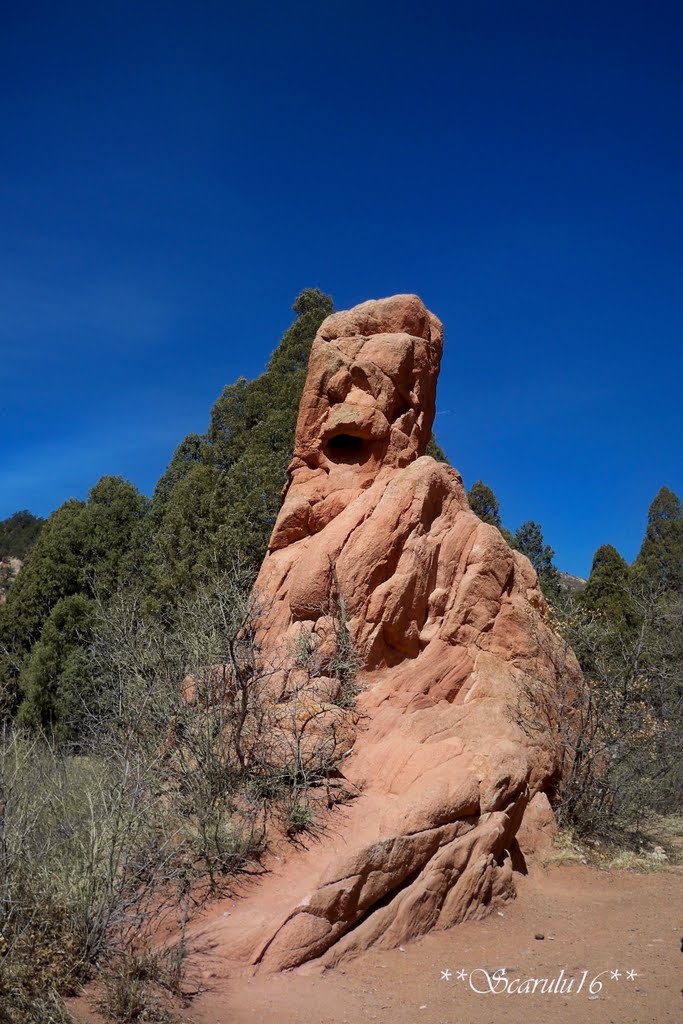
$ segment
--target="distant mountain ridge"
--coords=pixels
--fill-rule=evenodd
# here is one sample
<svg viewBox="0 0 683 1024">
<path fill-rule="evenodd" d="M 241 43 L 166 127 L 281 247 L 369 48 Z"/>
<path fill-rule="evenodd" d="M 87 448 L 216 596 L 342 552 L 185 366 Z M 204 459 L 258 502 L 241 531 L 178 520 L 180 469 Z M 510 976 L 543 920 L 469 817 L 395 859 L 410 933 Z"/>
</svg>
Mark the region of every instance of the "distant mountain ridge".
<svg viewBox="0 0 683 1024">
<path fill-rule="evenodd" d="M 585 589 L 587 583 L 586 579 L 574 575 L 566 572 L 560 571 L 560 584 L 562 588 L 570 593 L 579 593 Z"/>
</svg>

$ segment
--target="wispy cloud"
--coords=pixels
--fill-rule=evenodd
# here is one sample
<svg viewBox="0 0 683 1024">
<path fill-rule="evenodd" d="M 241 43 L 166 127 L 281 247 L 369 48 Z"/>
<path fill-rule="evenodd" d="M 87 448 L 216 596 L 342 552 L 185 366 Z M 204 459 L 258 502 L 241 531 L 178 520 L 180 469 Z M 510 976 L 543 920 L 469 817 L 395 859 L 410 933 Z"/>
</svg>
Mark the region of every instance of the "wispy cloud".
<svg viewBox="0 0 683 1024">
<path fill-rule="evenodd" d="M 88 331 L 99 334 L 108 333 L 131 339 L 162 337 L 172 324 L 173 310 L 136 284 L 126 280 L 101 282 L 95 280 L 65 283 L 31 280 L 5 274 L 0 279 L 0 302 L 3 312 L 0 321 L 0 339 L 8 341 L 20 340 L 31 335 L 72 331 L 80 334 Z"/>
<path fill-rule="evenodd" d="M 71 338 L 75 342 L 85 334 L 116 337 L 131 344 L 163 338 L 171 328 L 178 313 L 178 304 L 150 273 L 146 273 L 134 266 L 103 267 L 94 263 L 88 246 L 60 239 L 27 236 L 7 240 L 0 258 L 0 340 L 6 343 L 28 341 L 41 336 L 60 337 L 60 342 L 69 345 Z"/>
<path fill-rule="evenodd" d="M 177 427 L 173 425 L 132 424 L 127 427 L 118 422 L 100 422 L 69 436 L 8 452 L 0 463 L 0 519 L 20 508 L 27 507 L 40 514 L 46 514 L 69 497 L 85 498 L 88 490 L 104 474 L 128 476 L 132 468 L 153 464 L 151 485 L 163 468 L 177 442 Z"/>
</svg>

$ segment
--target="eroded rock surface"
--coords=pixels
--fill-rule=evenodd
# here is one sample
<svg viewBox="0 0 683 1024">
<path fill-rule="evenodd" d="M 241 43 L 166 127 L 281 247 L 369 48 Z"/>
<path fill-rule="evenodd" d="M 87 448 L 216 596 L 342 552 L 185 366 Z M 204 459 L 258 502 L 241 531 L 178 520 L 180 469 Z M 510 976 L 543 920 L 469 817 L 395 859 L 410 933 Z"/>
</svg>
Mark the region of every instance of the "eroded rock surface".
<svg viewBox="0 0 683 1024">
<path fill-rule="evenodd" d="M 364 304 L 326 319 L 314 343 L 297 425 L 296 446 L 283 503 L 256 588 L 267 599 L 266 648 L 273 654 L 306 630 L 325 644 L 333 631 L 331 594 L 338 591 L 345 603 L 349 631 L 362 657 L 360 721 L 340 771 L 356 798 L 332 812 L 324 835 L 306 850 L 292 851 L 235 914 L 225 954 L 270 969 L 285 969 L 321 956 L 326 964 L 371 945 L 394 946 L 433 928 L 444 928 L 481 913 L 513 891 L 513 869 L 524 865 L 516 835 L 521 826 L 526 852 L 534 847 L 534 836 L 553 829 L 547 796 L 557 783 L 559 760 L 551 712 L 553 689 L 578 676 L 578 667 L 547 624 L 545 604 L 529 561 L 508 548 L 500 533 L 470 512 L 460 474 L 424 455 L 431 431 L 443 337 L 441 324 L 415 296 L 403 295 Z M 533 705 L 540 687 L 545 700 Z"/>
</svg>

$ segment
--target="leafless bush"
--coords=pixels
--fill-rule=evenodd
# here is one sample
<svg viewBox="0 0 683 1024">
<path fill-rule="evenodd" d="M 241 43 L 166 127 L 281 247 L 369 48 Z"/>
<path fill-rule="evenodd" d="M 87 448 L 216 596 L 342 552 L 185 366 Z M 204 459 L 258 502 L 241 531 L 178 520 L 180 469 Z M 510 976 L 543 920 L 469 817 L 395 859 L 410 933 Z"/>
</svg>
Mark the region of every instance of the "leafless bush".
<svg viewBox="0 0 683 1024">
<path fill-rule="evenodd" d="M 0 739 L 0 999 L 12 1021 L 46 1021 L 45 1000 L 58 1004 L 55 994 L 75 992 L 105 950 L 133 945 L 169 899 L 174 873 L 174 849 L 162 812 L 153 799 L 143 765 L 130 758 L 68 757 L 42 740 L 5 729 Z"/>
<path fill-rule="evenodd" d="M 284 646 L 278 655 L 266 656 L 263 635 L 265 612 L 239 570 L 217 576 L 180 607 L 172 629 L 153 622 L 144 614 L 142 597 L 133 591 L 121 594 L 101 612 L 93 651 L 105 695 L 93 720 L 93 731 L 113 734 L 155 767 L 158 799 L 176 808 L 181 833 L 195 857 L 187 872 L 204 878 L 214 892 L 224 876 L 264 848 L 269 815 L 286 816 L 302 791 L 327 785 L 342 756 L 356 667 L 341 600 L 332 619 L 335 631 L 333 649 L 323 657 L 317 637 L 303 629 L 294 646 Z M 345 690 L 342 710 L 338 693 Z"/>
<path fill-rule="evenodd" d="M 352 708 L 360 691 L 358 677 L 361 665 L 361 658 L 349 631 L 346 604 L 339 585 L 335 563 L 331 567 L 332 585 L 329 604 L 335 635 L 335 649 L 328 665 L 328 670 L 332 676 L 339 680 L 339 688 L 335 702 L 342 708 Z"/>
<path fill-rule="evenodd" d="M 293 650 L 284 646 L 276 664 L 264 656 L 263 631 L 264 610 L 252 595 L 251 580 L 238 569 L 212 579 L 179 606 L 172 622 L 159 621 L 148 610 L 142 590 L 132 585 L 100 605 L 92 649 L 92 684 L 79 717 L 84 724 L 75 754 L 7 728 L 0 738 L 0 998 L 14 1008 L 11 1024 L 46 1021 L 49 1000 L 58 1008 L 57 993 L 75 991 L 95 965 L 107 966 L 106 1011 L 133 1021 L 142 1000 L 149 1002 L 148 1019 L 162 1020 L 166 1009 L 150 997 L 149 942 L 163 914 L 176 913 L 184 922 L 192 906 L 227 887 L 234 872 L 252 864 L 266 846 L 271 821 L 290 837 L 315 827 L 312 789 L 328 792 L 336 768 L 348 747 L 349 712 L 333 701 L 342 686 L 351 687 L 353 657 L 341 601 L 337 608 L 334 643 L 322 652 L 316 637 L 302 633 Z"/>
<path fill-rule="evenodd" d="M 173 971 L 165 954 L 135 953 L 128 951 L 120 955 L 110 957 L 101 972 L 101 994 L 98 1001 L 98 1008 L 106 1018 L 123 1024 L 136 1024 L 143 1021 L 147 1024 L 172 1024 L 177 1019 L 170 1006 L 171 998 L 180 994 Z"/>
<path fill-rule="evenodd" d="M 637 627 L 630 631 L 618 628 L 607 617 L 572 604 L 554 621 L 555 640 L 534 630 L 540 654 L 554 667 L 551 677 L 526 680 L 513 714 L 529 737 L 554 736 L 562 765 L 556 796 L 559 821 L 579 834 L 596 836 L 608 840 L 638 840 L 642 824 L 652 812 L 666 809 L 681 796 L 680 768 L 683 751 L 682 710 L 683 685 L 681 652 L 677 645 L 681 606 L 670 596 L 635 583 L 628 594 L 637 611 Z M 568 666 L 575 650 L 585 670 L 583 682 L 578 682 Z"/>
</svg>

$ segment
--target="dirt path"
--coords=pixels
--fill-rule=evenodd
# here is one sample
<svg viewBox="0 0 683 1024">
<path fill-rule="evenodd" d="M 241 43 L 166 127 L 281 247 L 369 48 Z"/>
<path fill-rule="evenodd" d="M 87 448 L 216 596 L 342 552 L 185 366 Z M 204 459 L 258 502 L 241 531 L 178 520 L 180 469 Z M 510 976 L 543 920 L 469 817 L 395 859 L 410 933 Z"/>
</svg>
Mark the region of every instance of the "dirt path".
<svg viewBox="0 0 683 1024">
<path fill-rule="evenodd" d="M 552 1024 L 558 1022 L 614 1024 L 655 1022 L 659 1024 L 683 1020 L 683 953 L 683 874 L 676 872 L 638 873 L 623 871 L 601 871 L 583 865 L 540 870 L 521 884 L 518 899 L 485 921 L 468 923 L 407 945 L 404 951 L 370 952 L 338 969 L 321 974 L 306 969 L 270 977 L 215 982 L 218 988 L 199 997 L 185 1016 L 193 1024 L 353 1024 L 367 1020 L 397 1024 L 495 1024 Z M 506 967 L 509 979 L 556 978 L 564 968 L 563 981 L 574 977 L 573 991 L 562 994 L 541 993 L 505 994 L 502 982 L 490 982 L 500 993 L 476 994 L 468 979 L 458 981 L 457 972 Z M 482 971 L 472 977 L 472 985 L 482 990 L 490 987 Z M 593 999 L 588 985 L 602 971 L 602 988 Z M 623 977 L 612 981 L 610 971 L 618 969 Z M 587 974 L 581 993 L 576 991 L 585 970 Z M 625 972 L 633 969 L 638 976 L 630 982 Z M 442 979 L 441 972 L 450 971 L 454 977 Z"/>
<path fill-rule="evenodd" d="M 372 951 L 324 975 L 312 967 L 273 976 L 211 978 L 204 982 L 209 987 L 182 1015 L 187 1024 L 354 1024 L 377 1021 L 389 1024 L 579 1024 L 666 1024 L 683 1020 L 683 874 L 679 871 L 640 873 L 575 865 L 536 870 L 519 884 L 519 897 L 484 921 L 470 922 L 445 932 L 430 935 L 405 946 L 405 950 Z M 507 984 L 513 989 L 528 979 L 558 979 L 565 993 L 542 992 L 506 993 Z M 508 982 L 493 979 L 494 971 L 506 967 Z M 598 974 L 602 988 L 591 993 L 589 985 Z M 617 969 L 622 977 L 613 980 L 609 973 Z M 457 971 L 464 971 L 468 977 L 458 980 Z M 94 1020 L 86 1013 L 80 1020 Z M 628 981 L 630 969 L 637 975 Z"/>
</svg>

